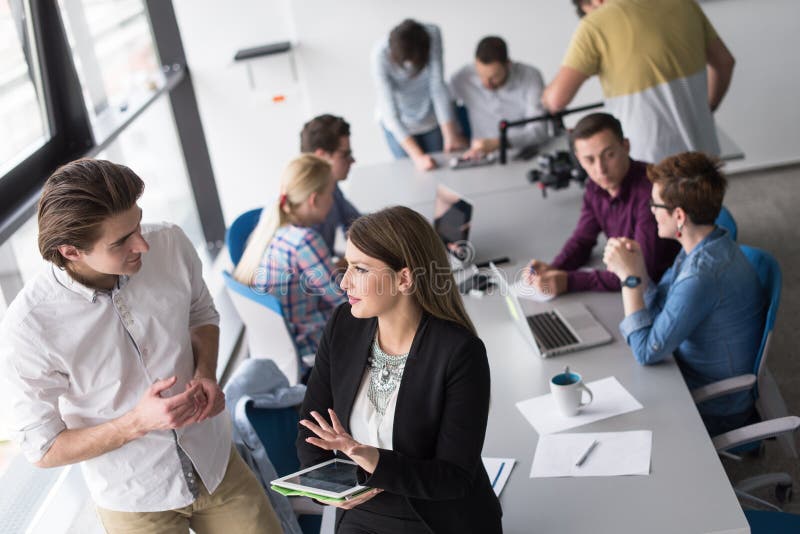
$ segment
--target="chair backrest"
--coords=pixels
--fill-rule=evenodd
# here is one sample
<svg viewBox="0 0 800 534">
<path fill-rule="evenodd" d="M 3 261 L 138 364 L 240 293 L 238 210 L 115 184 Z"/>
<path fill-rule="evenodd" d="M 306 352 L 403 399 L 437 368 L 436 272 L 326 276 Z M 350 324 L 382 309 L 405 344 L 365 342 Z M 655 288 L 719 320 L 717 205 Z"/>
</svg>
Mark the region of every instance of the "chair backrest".
<svg viewBox="0 0 800 534">
<path fill-rule="evenodd" d="M 223 276 L 226 287 L 236 310 L 245 325 L 250 356 L 254 358 L 271 358 L 286 376 L 291 386 L 299 382 L 300 362 L 296 346 L 284 318 L 280 301 L 274 295 L 259 293 L 250 287 L 235 280 L 230 273 L 224 271 Z"/>
<path fill-rule="evenodd" d="M 245 409 L 247 416 L 260 439 L 279 477 L 288 475 L 299 470 L 300 466 L 295 443 L 298 432 L 299 417 L 296 407 L 291 407 L 272 409 L 255 407 L 252 402 L 248 402 Z M 319 534 L 321 530 L 322 516 L 311 513 L 298 516 L 298 522 L 304 534 Z"/>
<path fill-rule="evenodd" d="M 757 510 L 745 510 L 744 513 L 751 530 L 751 534 L 787 534 L 800 532 L 800 515 L 782 512 L 778 512 Z"/>
<path fill-rule="evenodd" d="M 296 407 L 276 408 L 257 408 L 250 401 L 246 406 L 246 413 L 249 420 L 260 439 L 279 477 L 298 471 L 300 467 L 295 443 L 298 433 L 299 416 Z"/>
<path fill-rule="evenodd" d="M 263 208 L 257 208 L 246 212 L 237 217 L 228 229 L 226 233 L 226 242 L 231 260 L 234 265 L 238 264 L 244 252 L 248 239 L 258 222 Z"/>
<path fill-rule="evenodd" d="M 737 225 L 730 211 L 723 205 L 719 214 L 715 222 L 716 225 L 726 229 L 730 235 L 733 240 L 736 241 L 738 236 L 738 230 Z"/>
<path fill-rule="evenodd" d="M 744 245 L 739 245 L 740 249 L 756 271 L 769 302 L 762 338 L 755 364 L 754 374 L 759 377 L 763 371 L 772 331 L 774 326 L 780 302 L 780 296 L 782 285 L 782 273 L 779 265 L 772 255 L 760 249 Z"/>
</svg>

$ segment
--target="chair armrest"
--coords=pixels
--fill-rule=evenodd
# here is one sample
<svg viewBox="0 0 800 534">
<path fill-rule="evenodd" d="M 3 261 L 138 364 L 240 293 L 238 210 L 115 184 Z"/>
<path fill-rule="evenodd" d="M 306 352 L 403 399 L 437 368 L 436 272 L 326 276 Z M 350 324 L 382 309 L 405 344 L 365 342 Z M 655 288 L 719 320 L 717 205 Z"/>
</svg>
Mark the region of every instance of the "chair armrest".
<svg viewBox="0 0 800 534">
<path fill-rule="evenodd" d="M 717 436 L 712 439 L 715 448 L 718 452 L 723 451 L 749 443 L 776 436 L 785 433 L 795 431 L 800 425 L 800 417 L 794 416 L 786 416 L 749 425 Z"/>
<path fill-rule="evenodd" d="M 752 389 L 758 379 L 755 374 L 745 374 L 715 382 L 695 389 L 691 391 L 692 398 L 696 404 L 710 400 L 719 397 L 735 393 Z"/>
</svg>

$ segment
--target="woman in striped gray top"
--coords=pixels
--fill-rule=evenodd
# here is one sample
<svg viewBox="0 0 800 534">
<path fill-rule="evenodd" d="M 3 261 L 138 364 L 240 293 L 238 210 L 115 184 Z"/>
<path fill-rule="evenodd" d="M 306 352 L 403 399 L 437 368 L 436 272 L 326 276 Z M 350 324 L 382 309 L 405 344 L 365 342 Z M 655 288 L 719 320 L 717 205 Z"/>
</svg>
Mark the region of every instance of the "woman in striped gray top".
<svg viewBox="0 0 800 534">
<path fill-rule="evenodd" d="M 435 167 L 437 163 L 427 154 L 431 152 L 458 150 L 466 146 L 456 125 L 452 104 L 443 76 L 442 43 L 440 28 L 432 24 L 422 24 L 408 18 L 393 29 L 388 38 L 377 43 L 372 54 L 372 70 L 378 93 L 377 116 L 384 130 L 389 147 L 396 158 L 411 157 L 418 169 L 427 170 Z"/>
</svg>

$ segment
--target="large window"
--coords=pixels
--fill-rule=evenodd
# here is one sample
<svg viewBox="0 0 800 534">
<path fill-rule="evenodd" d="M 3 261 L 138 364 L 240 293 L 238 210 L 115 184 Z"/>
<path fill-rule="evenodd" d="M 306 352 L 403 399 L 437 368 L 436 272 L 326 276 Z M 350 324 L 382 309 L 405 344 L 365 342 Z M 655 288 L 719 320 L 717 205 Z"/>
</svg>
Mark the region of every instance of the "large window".
<svg viewBox="0 0 800 534">
<path fill-rule="evenodd" d="M 154 41 L 143 0 L 58 0 L 69 41 L 72 55 L 81 83 L 84 98 L 95 130 L 116 126 L 119 117 L 138 106 L 164 85 L 165 81 L 156 52 Z"/>
<path fill-rule="evenodd" d="M 36 51 L 31 35 L 30 20 L 21 2 L 0 0 L 0 126 L 0 176 L 27 157 L 50 137 L 47 123 Z"/>
<path fill-rule="evenodd" d="M 97 157 L 126 165 L 139 175 L 145 183 L 145 191 L 139 203 L 143 210 L 144 222 L 157 222 L 166 221 L 180 225 L 195 245 L 205 263 L 205 272 L 210 272 L 210 260 L 199 216 L 181 151 L 180 145 L 168 99 L 162 95 L 149 108 Z"/>
<path fill-rule="evenodd" d="M 224 225 L 206 144 L 170 0 L 0 0 L 0 320 L 25 282 L 46 266 L 38 252 L 35 208 L 39 192 L 47 176 L 60 165 L 82 156 L 100 157 L 130 166 L 145 181 L 146 189 L 141 201 L 146 222 L 168 221 L 182 226 L 208 266 L 224 236 Z M 8 504 L 27 499 L 33 484 L 42 484 L 42 472 L 59 478 L 58 470 L 37 470 L 23 462 L 9 439 L 10 407 L 0 401 L 0 532 L 21 531 L 18 515 L 10 518 L 21 506 Z M 58 519 L 67 527 L 71 518 Z M 25 487 L 25 492 L 13 492 L 15 487 Z M 62 505 L 67 501 L 53 497 Z"/>
</svg>

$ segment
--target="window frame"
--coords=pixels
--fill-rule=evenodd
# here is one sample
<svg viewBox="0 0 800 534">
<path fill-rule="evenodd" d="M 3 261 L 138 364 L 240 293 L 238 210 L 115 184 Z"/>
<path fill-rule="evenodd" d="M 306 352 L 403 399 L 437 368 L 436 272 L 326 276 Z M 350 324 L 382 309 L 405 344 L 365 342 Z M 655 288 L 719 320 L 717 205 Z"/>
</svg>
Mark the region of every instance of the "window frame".
<svg viewBox="0 0 800 534">
<path fill-rule="evenodd" d="M 126 112 L 119 122 L 100 139 L 96 138 L 82 92 L 58 2 L 16 1 L 25 2 L 31 20 L 28 26 L 32 29 L 42 85 L 46 119 L 50 130 L 50 139 L 0 178 L 0 244 L 4 243 L 25 221 L 35 214 L 37 201 L 46 179 L 58 166 L 81 157 L 92 157 L 103 150 L 159 97 L 168 93 L 178 136 L 192 191 L 210 256 L 214 259 L 224 245 L 225 225 L 207 145 L 173 7 L 171 0 L 144 0 L 145 10 L 154 38 L 156 51 L 167 82 L 139 106 Z"/>
</svg>

